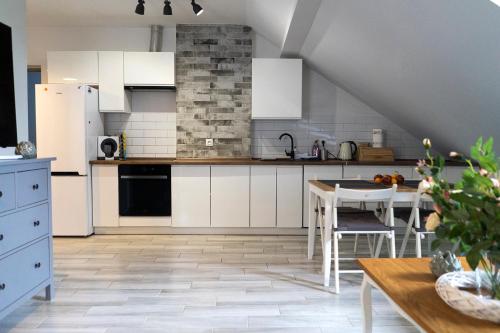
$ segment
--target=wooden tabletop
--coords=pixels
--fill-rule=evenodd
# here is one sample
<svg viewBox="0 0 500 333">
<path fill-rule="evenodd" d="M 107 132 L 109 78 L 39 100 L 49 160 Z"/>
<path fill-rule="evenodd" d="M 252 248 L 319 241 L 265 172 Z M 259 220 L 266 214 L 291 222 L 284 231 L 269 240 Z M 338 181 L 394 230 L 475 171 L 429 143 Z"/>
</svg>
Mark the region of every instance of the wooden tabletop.
<svg viewBox="0 0 500 333">
<path fill-rule="evenodd" d="M 359 259 L 358 261 L 366 274 L 410 317 L 427 332 L 445 333 L 488 332 L 500 332 L 500 325 L 466 316 L 448 306 L 439 296 L 435 290 L 435 278 L 431 273 L 429 267 L 430 258 L 406 258 L 402 259 Z M 464 267 L 468 267 L 464 260 Z"/>
<path fill-rule="evenodd" d="M 334 183 L 337 182 L 341 184 L 341 187 L 349 189 L 367 190 L 382 189 L 390 188 L 392 186 L 387 186 L 380 184 L 376 184 L 373 182 L 365 180 L 350 180 L 347 182 L 352 183 L 357 185 L 355 186 L 349 186 L 345 180 L 337 180 L 339 181 L 331 180 L 327 181 L 321 180 L 309 180 L 309 184 L 311 184 L 326 192 L 334 192 L 335 188 Z M 398 185 L 397 192 L 416 192 L 418 187 L 416 186 L 411 186 L 402 184 L 404 185 Z M 378 185 L 380 186 L 373 186 Z"/>
</svg>

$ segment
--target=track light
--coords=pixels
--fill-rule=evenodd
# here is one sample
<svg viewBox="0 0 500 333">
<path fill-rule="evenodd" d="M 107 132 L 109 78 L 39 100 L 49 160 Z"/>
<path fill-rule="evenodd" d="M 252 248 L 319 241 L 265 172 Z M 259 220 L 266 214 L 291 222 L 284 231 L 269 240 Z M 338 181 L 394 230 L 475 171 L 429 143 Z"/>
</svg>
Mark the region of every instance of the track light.
<svg viewBox="0 0 500 333">
<path fill-rule="evenodd" d="M 138 3 L 135 10 L 135 13 L 139 15 L 144 15 L 145 11 L 145 9 L 144 5 L 145 1 L 143 0 L 138 0 Z"/>
<path fill-rule="evenodd" d="M 172 15 L 172 9 L 170 0 L 165 0 L 165 5 L 163 11 L 163 15 L 168 15 L 168 16 Z"/>
<path fill-rule="evenodd" d="M 193 9 L 194 13 L 198 16 L 202 14 L 203 13 L 203 9 L 200 5 L 195 2 L 195 0 L 192 0 L 191 4 L 192 4 Z"/>
</svg>

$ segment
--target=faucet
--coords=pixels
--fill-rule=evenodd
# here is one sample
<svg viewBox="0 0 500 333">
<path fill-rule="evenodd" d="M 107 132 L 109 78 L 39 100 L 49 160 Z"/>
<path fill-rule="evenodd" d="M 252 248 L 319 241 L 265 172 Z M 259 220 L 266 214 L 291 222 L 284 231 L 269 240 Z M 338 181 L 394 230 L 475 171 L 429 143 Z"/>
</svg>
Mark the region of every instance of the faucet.
<svg viewBox="0 0 500 333">
<path fill-rule="evenodd" d="M 293 160 L 295 159 L 294 142 L 292 135 L 288 133 L 284 133 L 280 135 L 279 140 L 283 140 L 281 139 L 286 136 L 290 138 L 291 144 L 291 149 L 289 153 L 285 148 L 285 152 L 286 156 L 288 156 Z"/>
</svg>

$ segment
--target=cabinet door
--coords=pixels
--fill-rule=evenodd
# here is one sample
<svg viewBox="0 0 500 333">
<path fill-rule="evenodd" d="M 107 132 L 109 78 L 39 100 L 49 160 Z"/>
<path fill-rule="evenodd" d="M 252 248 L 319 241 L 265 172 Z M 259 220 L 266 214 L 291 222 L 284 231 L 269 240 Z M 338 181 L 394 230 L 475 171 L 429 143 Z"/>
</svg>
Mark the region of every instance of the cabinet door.
<svg viewBox="0 0 500 333">
<path fill-rule="evenodd" d="M 306 227 L 308 226 L 309 202 L 309 180 L 329 180 L 342 179 L 343 169 L 342 171 L 342 166 L 310 166 L 306 165 L 304 168 L 304 182 L 303 187 L 304 191 L 303 196 L 303 226 Z"/>
<path fill-rule="evenodd" d="M 396 165 L 392 166 L 376 166 L 378 165 L 366 166 L 348 165 L 344 167 L 344 179 L 348 179 L 359 178 L 369 180 L 373 180 L 374 176 L 378 174 L 382 174 L 383 175 L 387 174 L 391 175 L 395 172 L 397 172 L 407 179 L 411 179 L 414 177 L 413 172 L 414 167 L 410 166 L 400 166 Z"/>
<path fill-rule="evenodd" d="M 282 228 L 302 228 L 302 211 L 303 189 L 303 170 L 301 166 L 279 166 L 277 169 L 277 227 Z"/>
<path fill-rule="evenodd" d="M 119 221 L 118 168 L 116 165 L 95 165 L 92 167 L 93 217 L 93 223 L 94 227 L 119 227 Z"/>
<path fill-rule="evenodd" d="M 123 52 L 119 51 L 99 51 L 99 111 L 104 112 L 130 112 L 130 103 L 126 103 L 127 101 L 125 96 L 124 83 Z"/>
<path fill-rule="evenodd" d="M 124 77 L 125 85 L 161 86 L 175 86 L 175 56 L 173 52 L 124 52 Z"/>
<path fill-rule="evenodd" d="M 251 166 L 250 185 L 250 227 L 276 227 L 276 166 Z"/>
<path fill-rule="evenodd" d="M 252 119 L 298 119 L 302 118 L 302 59 L 253 59 L 252 64 Z"/>
<path fill-rule="evenodd" d="M 211 166 L 211 227 L 249 227 L 249 212 L 250 172 L 250 166 Z"/>
<path fill-rule="evenodd" d="M 54 51 L 52 52 L 47 52 L 47 61 L 48 83 L 61 83 L 65 84 L 72 83 L 79 83 L 91 85 L 97 85 L 99 80 L 98 69 L 98 51 Z"/>
<path fill-rule="evenodd" d="M 210 166 L 190 166 L 172 166 L 172 225 L 175 227 L 210 227 Z"/>
</svg>

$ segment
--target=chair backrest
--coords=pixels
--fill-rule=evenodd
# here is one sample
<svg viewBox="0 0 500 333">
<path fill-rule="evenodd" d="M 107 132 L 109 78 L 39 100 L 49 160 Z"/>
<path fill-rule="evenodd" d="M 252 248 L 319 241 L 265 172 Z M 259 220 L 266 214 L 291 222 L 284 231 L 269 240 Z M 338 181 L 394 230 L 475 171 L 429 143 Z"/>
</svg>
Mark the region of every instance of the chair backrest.
<svg viewBox="0 0 500 333">
<path fill-rule="evenodd" d="M 347 201 L 352 201 L 375 202 L 388 202 L 390 207 L 392 207 L 394 201 L 394 197 L 397 190 L 397 186 L 395 183 L 392 188 L 385 189 L 369 190 L 362 190 L 341 188 L 339 184 L 336 184 L 335 194 L 334 201 L 334 207 L 337 207 L 338 202 Z"/>
</svg>

